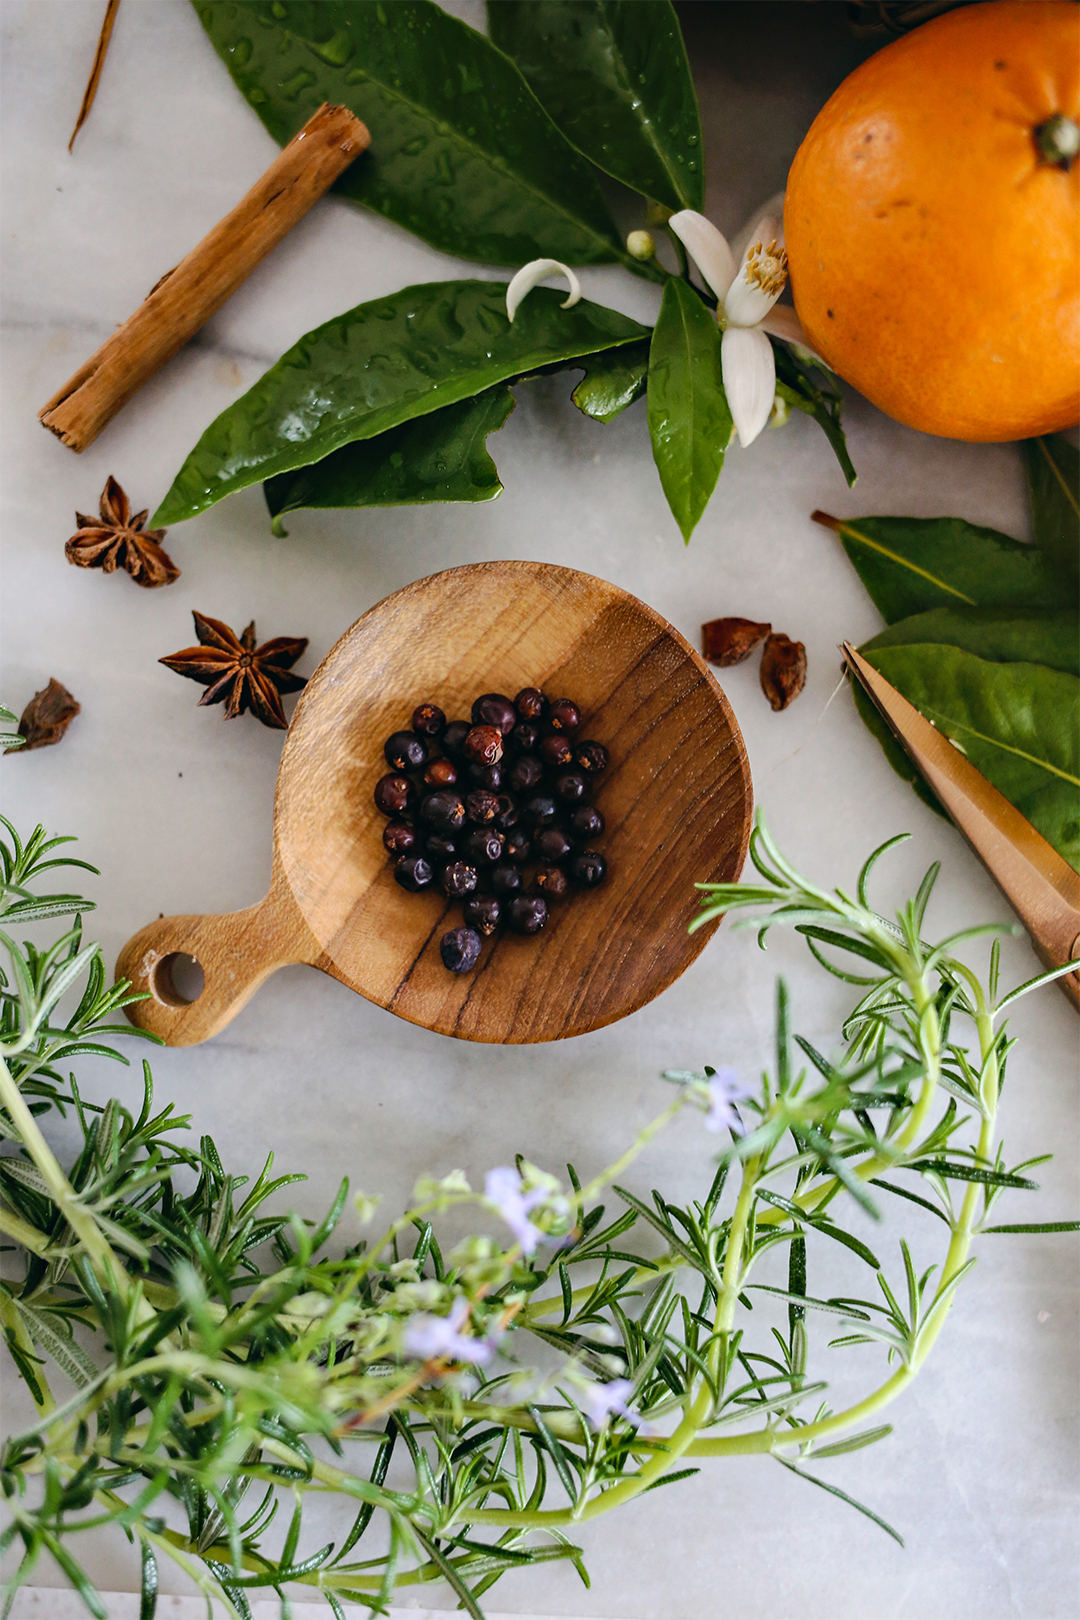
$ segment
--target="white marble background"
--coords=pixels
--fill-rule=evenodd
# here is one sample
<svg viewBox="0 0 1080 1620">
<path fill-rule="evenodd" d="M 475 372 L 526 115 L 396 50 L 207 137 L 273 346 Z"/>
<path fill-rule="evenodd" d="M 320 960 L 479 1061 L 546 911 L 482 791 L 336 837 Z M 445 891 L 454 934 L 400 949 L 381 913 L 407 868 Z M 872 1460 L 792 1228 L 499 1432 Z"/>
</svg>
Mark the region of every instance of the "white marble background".
<svg viewBox="0 0 1080 1620">
<path fill-rule="evenodd" d="M 346 626 L 389 591 L 441 567 L 485 558 L 534 557 L 583 568 L 630 588 L 695 640 L 701 619 L 729 613 L 770 620 L 808 646 L 808 688 L 791 711 L 772 714 L 749 664 L 724 679 L 748 744 L 758 797 L 785 851 L 821 881 L 847 883 L 869 848 L 898 829 L 915 834 L 885 878 L 882 899 L 900 900 L 933 858 L 944 863 L 931 923 L 940 931 L 1006 914 L 1002 899 L 961 841 L 894 777 L 837 685 L 837 641 L 872 634 L 878 617 L 833 539 L 809 521 L 810 511 L 956 513 L 1022 536 L 1028 523 L 1016 449 L 935 441 L 901 429 L 855 398 L 846 417 L 860 485 L 848 493 L 819 430 L 803 418 L 730 457 L 718 491 L 688 550 L 665 509 L 649 452 L 642 403 L 602 428 L 569 406 L 569 376 L 524 385 L 508 427 L 490 443 L 507 489 L 494 504 L 292 516 L 288 541 L 272 540 L 258 488 L 169 533 L 181 581 L 156 592 L 65 565 L 62 543 L 113 472 L 138 506 L 156 504 L 198 433 L 304 331 L 355 303 L 459 268 L 395 227 L 331 199 L 319 204 L 194 343 L 78 458 L 36 423 L 42 402 L 267 166 L 276 149 L 231 85 L 185 0 L 124 0 L 94 113 L 69 158 L 66 146 L 101 20 L 99 0 L 3 0 L 3 700 L 18 710 L 54 674 L 84 705 L 62 746 L 6 762 L 3 807 L 19 826 L 79 832 L 81 854 L 102 868 L 94 926 L 111 961 L 128 934 L 161 912 L 233 909 L 258 899 L 269 877 L 273 787 L 282 738 L 247 718 L 227 726 L 156 658 L 190 643 L 192 607 L 266 635 L 308 635 L 307 674 Z M 694 1479 L 588 1527 L 591 1592 L 560 1566 L 504 1580 L 494 1596 L 506 1613 L 650 1620 L 900 1619 L 1060 1620 L 1077 1615 L 1076 1241 L 1050 1237 L 986 1239 L 940 1344 L 915 1387 L 893 1406 L 891 1440 L 821 1469 L 900 1528 L 906 1551 L 840 1503 L 759 1459 L 709 1465 Z M 340 1176 L 400 1201 L 422 1169 L 482 1171 L 518 1150 L 557 1169 L 568 1154 L 591 1173 L 666 1102 L 658 1070 L 724 1060 L 751 1071 L 767 1057 L 776 970 L 790 976 L 797 1029 L 828 1046 L 847 997 L 789 940 L 762 959 L 750 935 L 722 932 L 682 980 L 645 1010 L 600 1033 L 545 1048 L 490 1049 L 446 1040 L 405 1024 L 309 969 L 279 973 L 218 1038 L 199 1049 L 154 1054 L 158 1091 L 192 1112 L 232 1168 L 255 1172 L 268 1149 L 311 1180 L 291 1192 L 302 1214 L 320 1213 Z M 745 5 L 687 8 L 706 115 L 714 217 L 728 229 L 778 184 L 813 111 L 855 59 L 839 6 L 769 6 L 769 40 Z M 1077 1213 L 1076 1017 L 1054 990 L 1020 1006 L 1003 1119 L 1012 1159 L 1054 1149 L 1038 1199 L 1009 1206 L 1014 1219 L 1064 1218 Z M 688 1118 L 634 1168 L 633 1185 L 691 1197 L 708 1177 L 711 1140 Z M 584 273 L 586 292 L 648 320 L 656 294 L 618 271 Z M 129 1547 L 120 1536 L 82 1549 L 104 1589 L 136 1585 Z M 842 1390 L 872 1387 L 876 1352 L 856 1351 L 838 1376 Z M 813 1291 L 852 1282 L 833 1257 L 811 1255 Z M 1038 966 L 1023 942 L 1007 946 L 1008 971 L 1026 977 Z M 93 1079 L 132 1096 L 132 1073 L 103 1065 Z M 6 1423 L 17 1423 L 23 1401 L 8 1368 Z M 916 1226 L 918 1258 L 929 1264 L 935 1235 Z M 38 1584 L 65 1583 L 42 1564 Z"/>
</svg>

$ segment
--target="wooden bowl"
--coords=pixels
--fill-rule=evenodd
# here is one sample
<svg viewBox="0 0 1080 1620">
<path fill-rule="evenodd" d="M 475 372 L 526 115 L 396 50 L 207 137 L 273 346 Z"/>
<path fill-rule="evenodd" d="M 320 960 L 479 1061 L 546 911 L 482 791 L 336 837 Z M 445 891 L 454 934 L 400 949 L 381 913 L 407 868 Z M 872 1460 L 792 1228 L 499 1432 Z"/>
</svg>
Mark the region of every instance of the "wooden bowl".
<svg viewBox="0 0 1080 1620">
<path fill-rule="evenodd" d="M 745 860 L 752 815 L 751 779 L 743 741 L 726 697 L 701 658 L 661 616 L 620 588 L 574 570 L 531 562 L 493 562 L 456 568 L 416 582 L 377 604 L 350 628 L 322 662 L 299 701 L 284 748 L 276 793 L 274 870 L 269 894 L 258 906 L 224 916 L 168 918 L 149 925 L 123 947 L 116 970 L 151 998 L 128 1009 L 131 1020 L 175 1045 L 193 1044 L 219 1031 L 275 967 L 308 961 L 395 1014 L 440 1033 L 484 1042 L 537 1043 L 597 1029 L 641 1007 L 672 983 L 699 954 L 713 929 L 686 933 L 696 909 L 695 882 L 736 880 Z M 485 942 L 477 969 L 461 976 L 446 971 L 438 954 L 441 935 L 460 921 L 460 909 L 435 893 L 406 894 L 396 883 L 380 837 L 386 821 L 373 805 L 372 788 L 387 769 L 382 749 L 388 734 L 408 726 L 415 705 L 433 700 L 451 717 L 468 717 L 472 701 L 485 690 L 513 694 L 528 684 L 574 698 L 583 711 L 580 735 L 602 740 L 612 755 L 595 797 L 608 825 L 600 844 L 610 866 L 606 884 L 553 904 L 545 930 L 529 938 L 503 933 Z M 176 954 L 194 956 L 204 971 L 205 989 L 191 1002 L 176 988 Z"/>
</svg>

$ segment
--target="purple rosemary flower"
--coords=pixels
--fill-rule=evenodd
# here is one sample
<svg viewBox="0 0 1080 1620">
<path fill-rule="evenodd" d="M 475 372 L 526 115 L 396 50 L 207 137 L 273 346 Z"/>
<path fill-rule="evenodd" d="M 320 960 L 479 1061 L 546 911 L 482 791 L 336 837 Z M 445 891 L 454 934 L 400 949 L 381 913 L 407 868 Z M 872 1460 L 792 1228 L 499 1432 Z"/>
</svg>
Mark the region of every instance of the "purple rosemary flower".
<svg viewBox="0 0 1080 1620">
<path fill-rule="evenodd" d="M 707 1082 L 710 1103 L 704 1122 L 707 1129 L 716 1133 L 729 1128 L 735 1135 L 743 1135 L 745 1131 L 734 1104 L 751 1096 L 753 1090 L 742 1082 L 737 1071 L 730 1067 L 721 1067 Z"/>
<path fill-rule="evenodd" d="M 545 1234 L 529 1218 L 530 1212 L 548 1196 L 542 1186 L 523 1191 L 522 1179 L 517 1170 L 509 1167 L 497 1167 L 486 1174 L 484 1194 L 486 1201 L 497 1209 L 502 1218 L 513 1232 L 525 1255 L 531 1255 Z"/>
<path fill-rule="evenodd" d="M 470 1304 L 464 1296 L 458 1296 L 447 1316 L 441 1317 L 421 1312 L 414 1315 L 407 1324 L 403 1342 L 406 1355 L 425 1361 L 445 1359 L 483 1365 L 490 1360 L 494 1350 L 494 1338 L 481 1339 L 459 1332 L 470 1315 Z"/>
<path fill-rule="evenodd" d="M 602 1428 L 612 1413 L 620 1416 L 636 1427 L 641 1424 L 641 1417 L 626 1405 L 626 1397 L 632 1392 L 633 1386 L 629 1379 L 617 1378 L 603 1384 L 583 1381 L 576 1385 L 574 1392 L 575 1398 L 589 1421 L 596 1429 Z"/>
</svg>

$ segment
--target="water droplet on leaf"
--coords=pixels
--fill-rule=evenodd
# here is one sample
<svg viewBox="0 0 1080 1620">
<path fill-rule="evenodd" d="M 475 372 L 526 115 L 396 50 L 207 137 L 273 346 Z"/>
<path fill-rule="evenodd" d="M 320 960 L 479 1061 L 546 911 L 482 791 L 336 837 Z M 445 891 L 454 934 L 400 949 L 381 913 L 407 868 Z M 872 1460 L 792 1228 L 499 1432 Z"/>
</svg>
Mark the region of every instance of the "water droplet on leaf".
<svg viewBox="0 0 1080 1620">
<path fill-rule="evenodd" d="M 311 48 L 326 62 L 335 66 L 343 66 L 353 54 L 354 45 L 347 29 L 341 28 L 323 44 L 311 43 Z"/>
</svg>

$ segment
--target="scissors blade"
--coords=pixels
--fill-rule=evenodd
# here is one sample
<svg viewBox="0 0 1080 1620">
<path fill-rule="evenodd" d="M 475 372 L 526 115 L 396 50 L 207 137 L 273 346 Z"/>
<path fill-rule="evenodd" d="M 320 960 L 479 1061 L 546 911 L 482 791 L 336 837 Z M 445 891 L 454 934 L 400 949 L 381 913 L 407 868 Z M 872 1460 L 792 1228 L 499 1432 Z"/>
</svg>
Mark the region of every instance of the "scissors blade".
<svg viewBox="0 0 1080 1620">
<path fill-rule="evenodd" d="M 1029 933 L 1038 954 L 1049 967 L 1058 967 L 1080 954 L 1080 876 L 972 763 L 847 642 L 841 648 L 849 667 L 974 852 L 998 884 Z M 1063 990 L 1080 1006 L 1080 982 L 1074 973 L 1061 980 Z"/>
</svg>

